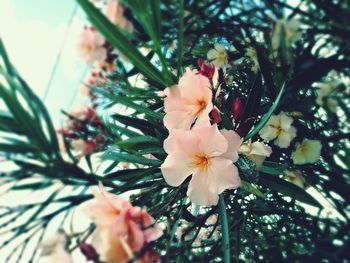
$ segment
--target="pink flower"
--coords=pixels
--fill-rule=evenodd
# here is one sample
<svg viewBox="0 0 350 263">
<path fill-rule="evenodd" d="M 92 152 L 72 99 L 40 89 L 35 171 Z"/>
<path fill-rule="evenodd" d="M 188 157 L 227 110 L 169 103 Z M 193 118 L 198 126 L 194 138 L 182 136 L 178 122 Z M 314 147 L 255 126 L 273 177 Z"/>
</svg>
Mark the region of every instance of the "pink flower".
<svg viewBox="0 0 350 263">
<path fill-rule="evenodd" d="M 80 55 L 88 64 L 92 64 L 96 62 L 100 62 L 105 60 L 107 57 L 107 51 L 103 46 L 104 42 L 105 44 L 105 40 L 103 37 L 99 32 L 92 28 L 87 28 L 82 32 L 79 43 L 78 44 L 78 50 Z"/>
<path fill-rule="evenodd" d="M 71 140 L 71 146 L 73 150 L 77 152 L 80 156 L 84 156 L 89 155 L 93 153 L 96 147 L 96 146 L 93 142 L 84 140 L 82 139 Z"/>
<path fill-rule="evenodd" d="M 196 126 L 191 130 L 181 130 L 175 129 L 171 131 L 169 136 L 164 143 L 164 149 L 169 154 L 160 168 L 167 183 L 172 186 L 178 186 L 188 177 L 192 174 L 192 178 L 189 184 L 187 194 L 193 204 L 209 206 L 218 204 L 218 195 L 227 189 L 234 189 L 239 187 L 241 183 L 237 168 L 232 164 L 238 160 L 238 150 L 241 144 L 241 139 L 238 134 L 233 131 L 224 130 L 220 132 L 216 124 L 209 126 Z"/>
<path fill-rule="evenodd" d="M 133 26 L 124 16 L 124 12 L 125 8 L 120 4 L 118 0 L 109 0 L 106 9 L 106 15 L 112 23 L 125 30 L 129 32 L 133 32 Z"/>
<path fill-rule="evenodd" d="M 153 217 L 139 207 L 133 207 L 130 202 L 118 196 L 106 192 L 104 188 L 100 185 L 100 190 L 93 192 L 95 199 L 86 208 L 86 212 L 97 226 L 93 238 L 93 246 L 101 257 L 101 261 L 112 262 L 126 262 L 134 257 L 134 252 L 140 252 L 144 246 L 162 236 L 163 232 L 156 224 Z"/>
<path fill-rule="evenodd" d="M 213 109 L 212 98 L 212 92 L 208 78 L 192 71 L 188 70 L 180 80 L 178 85 L 168 88 L 164 90 L 165 95 L 167 96 L 164 101 L 164 106 L 166 114 L 164 117 L 164 124 L 167 129 L 182 129 L 189 130 L 194 123 L 201 125 L 209 123 L 209 112 Z"/>
</svg>

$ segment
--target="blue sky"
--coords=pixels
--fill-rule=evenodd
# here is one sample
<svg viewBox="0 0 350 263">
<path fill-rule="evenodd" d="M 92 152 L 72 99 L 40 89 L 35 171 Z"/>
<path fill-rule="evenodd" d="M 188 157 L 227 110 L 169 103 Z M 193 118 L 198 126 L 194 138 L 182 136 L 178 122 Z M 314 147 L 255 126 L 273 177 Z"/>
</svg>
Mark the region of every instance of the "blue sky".
<svg viewBox="0 0 350 263">
<path fill-rule="evenodd" d="M 72 0 L 61 0 L 57 1 L 39 0 L 0 0 L 0 35 L 4 42 L 11 60 L 21 74 L 28 82 L 34 91 L 42 98 L 44 94 L 54 65 L 58 54 L 64 40 L 66 39 L 59 64 L 56 71 L 45 102 L 56 124 L 60 125 L 60 120 L 63 116 L 59 113 L 61 109 L 67 109 L 79 103 L 79 85 L 88 71 L 86 65 L 77 55 L 76 45 L 79 35 L 82 30 L 85 23 L 85 16 L 79 8 L 67 33 L 68 24 L 76 7 L 76 1 Z"/>
</svg>

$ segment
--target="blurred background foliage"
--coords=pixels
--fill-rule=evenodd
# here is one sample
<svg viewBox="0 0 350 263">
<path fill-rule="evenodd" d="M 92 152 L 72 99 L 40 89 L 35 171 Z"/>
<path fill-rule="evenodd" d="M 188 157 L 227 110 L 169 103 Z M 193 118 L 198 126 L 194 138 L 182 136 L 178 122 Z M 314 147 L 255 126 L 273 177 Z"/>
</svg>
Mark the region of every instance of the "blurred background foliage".
<svg viewBox="0 0 350 263">
<path fill-rule="evenodd" d="M 62 227 L 76 207 L 92 197 L 87 191 L 88 187 L 102 182 L 114 194 L 131 193 L 132 204 L 147 208 L 150 214 L 165 226 L 165 235 L 154 244 L 165 262 L 222 262 L 222 238 L 215 236 L 215 230 L 220 229 L 219 222 L 209 223 L 207 219 L 219 213 L 219 207 L 203 208 L 195 215 L 191 212 L 191 206 L 186 197 L 187 180 L 180 188 L 172 188 L 165 183 L 159 168 L 166 156 L 161 144 L 168 134 L 162 124 L 163 112 L 162 98 L 155 93 L 177 82 L 186 67 L 197 67 L 197 60 L 205 57 L 217 42 L 227 47 L 231 67 L 227 69 L 221 88 L 229 97 L 228 112 L 234 99 L 239 98 L 245 106 L 241 126 L 241 135 L 246 138 L 258 139 L 257 133 L 273 112 L 285 111 L 292 114 L 298 133 L 296 141 L 301 141 L 304 137 L 320 140 L 323 147 L 320 161 L 315 164 L 294 166 L 290 158 L 292 148 L 281 149 L 271 144 L 273 152 L 259 172 L 250 160 L 242 157 L 237 164 L 242 178 L 246 183 L 238 191 L 226 190 L 224 198 L 228 220 L 231 262 L 345 262 L 349 259 L 350 239 L 350 176 L 349 171 L 350 157 L 350 93 L 349 80 L 350 58 L 350 5 L 349 1 L 323 0 L 307 0 L 294 3 L 287 1 L 224 0 L 220 1 L 122 0 L 127 9 L 125 15 L 133 23 L 134 33 L 130 34 L 115 27 L 87 0 L 77 0 L 91 22 L 123 56 L 117 58 L 118 69 L 109 76 L 107 82 L 93 90 L 99 106 L 98 111 L 104 123 L 107 142 L 101 153 L 101 161 L 109 164 L 104 171 L 95 172 L 98 164 L 86 155 L 87 168 L 82 168 L 73 152 L 64 157 L 60 152 L 56 132 L 45 107 L 20 76 L 6 54 L 4 46 L 0 44 L 1 62 L 0 96 L 8 110 L 0 112 L 0 154 L 3 161 L 9 161 L 15 165 L 13 170 L 0 173 L 1 187 L 7 191 L 41 191 L 47 195 L 44 202 L 34 202 L 12 207 L 4 205 L 0 207 L 2 241 L 0 250 L 12 245 L 12 252 L 0 258 L 6 262 L 32 262 L 39 256 L 38 247 L 49 227 Z M 271 39 L 276 21 L 299 19 L 301 38 L 291 46 L 282 35 L 277 52 L 273 51 Z M 326 105 L 317 105 L 316 82 L 328 83 L 337 82 L 332 98 L 337 102 L 337 110 L 333 111 Z M 285 169 L 297 169 L 304 179 L 301 187 L 285 179 Z M 72 236 L 70 250 L 74 248 L 91 233 L 92 225 L 85 230 Z M 252 61 L 246 56 L 247 48 L 255 48 L 259 68 L 257 72 L 251 71 Z M 137 87 L 129 78 L 143 75 L 144 87 Z M 131 168 L 119 169 L 122 162 L 132 163 Z M 223 127 L 232 129 L 232 123 L 223 121 Z M 31 241 L 39 245 L 35 249 L 27 247 Z M 180 228 L 183 232 L 180 239 L 176 233 Z M 25 250 L 30 250 L 30 256 L 23 257 Z M 198 238 L 204 230 L 205 238 Z"/>
</svg>

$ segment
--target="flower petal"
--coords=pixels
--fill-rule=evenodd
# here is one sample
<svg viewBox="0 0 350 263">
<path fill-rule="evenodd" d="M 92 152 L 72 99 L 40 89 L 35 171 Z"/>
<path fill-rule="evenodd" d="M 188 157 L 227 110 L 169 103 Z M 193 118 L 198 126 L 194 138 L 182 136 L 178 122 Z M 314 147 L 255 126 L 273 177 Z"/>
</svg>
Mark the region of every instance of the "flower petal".
<svg viewBox="0 0 350 263">
<path fill-rule="evenodd" d="M 242 138 L 235 132 L 231 130 L 230 130 L 222 129 L 224 130 L 220 130 L 220 132 L 225 138 L 228 142 L 228 147 L 227 152 L 222 155 L 222 156 L 235 162 L 238 160 L 238 151 L 241 146 L 242 142 Z"/>
<path fill-rule="evenodd" d="M 279 134 L 275 141 L 274 140 L 274 144 L 281 148 L 288 148 L 291 142 L 296 136 L 296 128 L 292 126 L 290 126 L 289 130 L 286 131 L 282 130 Z"/>
<path fill-rule="evenodd" d="M 208 174 L 204 173 L 194 173 L 188 187 L 187 195 L 193 204 L 199 205 L 208 206 L 216 205 L 218 202 L 218 193 L 214 191 L 213 190 L 210 186 L 210 181 L 208 177 Z"/>
<path fill-rule="evenodd" d="M 209 126 L 196 127 L 198 126 L 193 127 L 193 132 L 195 132 L 200 140 L 201 144 L 201 148 L 203 152 L 212 156 L 217 156 L 222 154 L 226 152 L 228 148 L 228 142 L 218 129 L 216 124 Z"/>
<path fill-rule="evenodd" d="M 169 130 L 176 129 L 178 129 L 189 130 L 191 126 L 195 120 L 195 116 L 192 116 L 190 111 L 180 110 L 176 110 L 178 111 L 171 111 L 166 114 L 163 119 L 164 126 Z"/>
<path fill-rule="evenodd" d="M 218 194 L 222 193 L 225 189 L 235 189 L 241 186 L 241 179 L 240 179 L 237 167 L 233 165 L 232 161 L 224 158 L 219 157 L 213 159 L 209 170 L 208 171 L 208 175 L 210 179 L 210 188 Z"/>
<path fill-rule="evenodd" d="M 161 170 L 165 180 L 168 184 L 175 187 L 180 185 L 188 176 L 192 174 L 194 170 L 194 166 L 192 164 L 192 159 L 188 156 L 184 154 L 180 153 L 172 153 L 167 156 L 167 157 L 164 162 L 161 166 Z"/>
<path fill-rule="evenodd" d="M 207 54 L 207 59 L 211 61 L 216 59 L 218 54 L 217 55 L 217 51 L 214 49 L 212 49 L 208 51 Z"/>
<path fill-rule="evenodd" d="M 199 143 L 200 143 L 199 139 L 197 135 L 191 131 L 181 130 L 177 129 L 173 129 L 170 133 L 167 139 L 164 141 L 164 145 L 163 145 L 165 152 L 169 154 L 175 152 L 180 152 L 184 153 L 188 155 L 195 155 L 196 151 L 197 153 L 199 149 Z"/>
</svg>

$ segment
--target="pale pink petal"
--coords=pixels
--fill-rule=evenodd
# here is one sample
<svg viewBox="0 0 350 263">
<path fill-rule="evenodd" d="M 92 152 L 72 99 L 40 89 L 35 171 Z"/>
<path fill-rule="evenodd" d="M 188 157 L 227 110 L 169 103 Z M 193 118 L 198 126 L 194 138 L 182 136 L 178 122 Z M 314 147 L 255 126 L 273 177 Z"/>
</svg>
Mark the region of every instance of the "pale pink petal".
<svg viewBox="0 0 350 263">
<path fill-rule="evenodd" d="M 194 133 L 190 131 L 174 129 L 170 133 L 168 137 L 164 142 L 163 146 L 166 153 L 179 152 L 185 153 L 189 155 L 195 155 L 196 151 L 197 153 L 199 149 L 199 144 L 200 142 L 198 136 Z"/>
<path fill-rule="evenodd" d="M 183 98 L 189 101 L 195 101 L 199 99 L 203 99 L 207 101 L 211 100 L 212 92 L 210 88 L 210 84 L 208 78 L 199 74 L 197 74 L 193 71 L 188 70 L 180 80 L 179 82 L 179 86 L 181 93 L 182 98 Z"/>
<path fill-rule="evenodd" d="M 209 111 L 208 113 L 206 113 L 207 111 L 206 109 L 206 112 L 200 115 L 196 120 L 195 125 L 197 127 L 208 126 L 212 125 L 210 123 Z"/>
<path fill-rule="evenodd" d="M 237 167 L 231 163 L 233 162 L 227 159 L 217 157 L 219 158 L 213 158 L 210 168 L 208 171 L 208 176 L 210 179 L 210 188 L 218 194 L 222 193 L 225 189 L 235 189 L 241 186 L 241 180 L 239 176 Z"/>
<path fill-rule="evenodd" d="M 144 244 L 144 237 L 143 232 L 138 224 L 137 225 L 134 221 L 130 220 L 128 223 L 128 242 L 130 247 L 132 251 L 137 252 L 141 250 Z"/>
<path fill-rule="evenodd" d="M 164 106 L 165 112 L 167 112 L 175 110 L 179 110 L 184 106 L 184 102 L 181 96 L 180 90 L 178 86 L 173 86 L 168 88 L 167 87 L 164 91 L 164 95 L 165 93 L 166 97 L 164 100 Z"/>
<path fill-rule="evenodd" d="M 198 173 L 193 174 L 192 178 L 189 184 L 187 194 L 192 203 L 198 205 L 209 206 L 216 205 L 218 202 L 218 193 L 211 186 L 210 188 L 211 182 L 211 177 L 210 179 L 207 173 L 202 173 L 198 172 Z"/>
<path fill-rule="evenodd" d="M 148 229 L 144 230 L 144 237 L 146 242 L 148 243 L 154 241 L 158 239 L 163 235 L 163 231 L 160 227 L 156 226 L 155 226 L 151 228 L 146 228 Z"/>
<path fill-rule="evenodd" d="M 226 152 L 228 148 L 228 143 L 224 136 L 220 133 L 218 129 L 216 124 L 209 126 L 197 127 L 193 127 L 193 132 L 195 132 L 199 138 L 201 143 L 201 148 L 203 152 L 204 153 L 211 156 L 217 156 L 222 154 Z"/>
<path fill-rule="evenodd" d="M 190 111 L 183 111 L 177 110 L 179 111 L 171 111 L 166 114 L 163 119 L 164 126 L 169 130 L 176 129 L 190 130 L 191 126 L 195 120 L 195 116 L 192 116 Z"/>
<path fill-rule="evenodd" d="M 241 146 L 243 140 L 242 139 L 236 132 L 231 130 L 227 130 L 223 129 L 224 130 L 220 130 L 221 133 L 225 138 L 228 142 L 228 148 L 226 152 L 222 155 L 221 156 L 225 158 L 229 159 L 234 162 L 236 162 L 238 159 L 238 151 Z"/>
<path fill-rule="evenodd" d="M 161 170 L 165 180 L 168 184 L 175 187 L 180 185 L 188 176 L 192 174 L 194 170 L 194 166 L 192 164 L 193 160 L 188 156 L 181 153 L 172 153 L 167 156 L 167 157 L 164 162 L 161 166 Z"/>
</svg>

